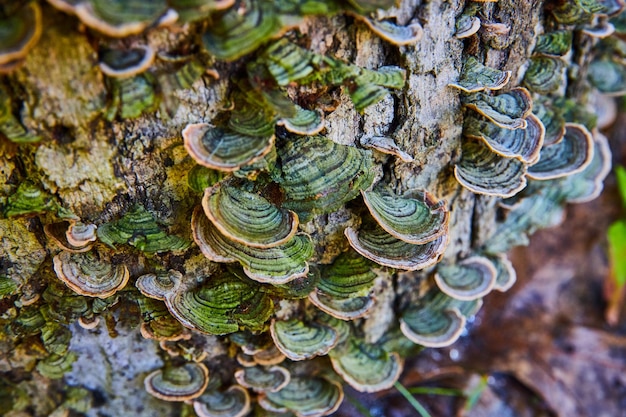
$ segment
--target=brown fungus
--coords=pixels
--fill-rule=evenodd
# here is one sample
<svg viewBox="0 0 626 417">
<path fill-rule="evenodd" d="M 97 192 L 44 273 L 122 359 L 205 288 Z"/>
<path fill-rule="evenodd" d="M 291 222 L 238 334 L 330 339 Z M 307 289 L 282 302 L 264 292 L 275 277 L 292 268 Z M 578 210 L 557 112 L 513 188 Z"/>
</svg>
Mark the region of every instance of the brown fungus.
<svg viewBox="0 0 626 417">
<path fill-rule="evenodd" d="M 8 72 L 16 68 L 22 63 L 28 52 L 32 49 L 39 39 L 42 31 L 42 16 L 39 4 L 31 1 L 26 3 L 16 11 L 8 16 L 0 17 L 0 26 L 3 30 L 0 34 L 0 74 Z"/>
<path fill-rule="evenodd" d="M 121 264 L 116 265 L 112 264 L 107 254 L 103 252 L 72 253 L 63 251 L 53 258 L 54 268 L 58 278 L 74 291 L 79 294 L 91 297 L 106 298 L 112 295 L 125 286 L 129 278 L 129 272 L 125 265 Z"/>
<path fill-rule="evenodd" d="M 156 397 L 162 400 L 180 402 L 191 400 L 200 396 L 207 387 L 209 380 L 209 372 L 207 368 L 204 364 L 191 362 L 179 366 L 171 365 L 165 365 L 165 367 L 152 372 L 144 380 L 144 385 L 147 392 Z"/>
</svg>

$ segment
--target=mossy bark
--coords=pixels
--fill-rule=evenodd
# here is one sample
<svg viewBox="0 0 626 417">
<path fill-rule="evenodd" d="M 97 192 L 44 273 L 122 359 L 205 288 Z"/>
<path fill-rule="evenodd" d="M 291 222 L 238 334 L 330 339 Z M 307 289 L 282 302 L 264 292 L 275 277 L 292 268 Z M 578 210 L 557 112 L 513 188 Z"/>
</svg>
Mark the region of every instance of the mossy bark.
<svg viewBox="0 0 626 417">
<path fill-rule="evenodd" d="M 45 32 L 22 68 L 0 79 L 9 92 L 24 125 L 44 138 L 38 145 L 17 145 L 0 137 L 0 202 L 4 202 L 22 180 L 30 179 L 41 184 L 64 207 L 85 221 L 99 225 L 118 218 L 136 203 L 140 203 L 168 228 L 168 232 L 190 239 L 190 216 L 201 197 L 186 186 L 186 174 L 195 165 L 182 146 L 181 132 L 187 123 L 209 122 L 225 106 L 231 77 L 241 68 L 239 64 L 216 63 L 220 80 L 205 76 L 189 89 L 175 92 L 180 106 L 170 118 L 161 109 L 133 120 L 105 121 L 102 115 L 108 102 L 103 74 L 98 70 L 96 45 L 104 40 L 82 28 L 76 19 L 43 4 Z M 495 198 L 478 197 L 459 186 L 453 175 L 453 165 L 459 160 L 463 114 L 458 91 L 446 86 L 458 78 L 464 54 L 479 54 L 489 66 L 513 71 L 512 86 L 518 85 L 542 22 L 543 1 L 522 2 L 509 0 L 486 4 L 481 9 L 481 20 L 505 24 L 511 31 L 499 38 L 481 31 L 483 43 L 455 39 L 455 19 L 465 7 L 462 0 L 434 0 L 426 2 L 408 0 L 380 17 L 395 17 L 400 25 L 416 20 L 424 26 L 424 36 L 415 46 L 395 47 L 375 36 L 366 26 L 345 15 L 307 19 L 299 30 L 315 52 L 332 55 L 358 65 L 374 69 L 384 65 L 397 65 L 407 70 L 407 87 L 358 114 L 346 94 L 335 93 L 340 103 L 335 111 L 327 115 L 327 135 L 336 142 L 357 146 L 361 136 L 385 135 L 393 137 L 398 145 L 416 159 L 410 164 L 379 153 L 381 180 L 399 192 L 413 188 L 426 189 L 447 202 L 452 213 L 450 245 L 445 256 L 451 259 L 468 252 L 492 232 L 495 219 Z M 145 340 L 121 317 L 116 318 L 122 322 L 116 329 L 118 336 L 113 338 L 102 324 L 97 331 L 88 331 L 73 325 L 72 349 L 79 357 L 65 383 L 86 387 L 98 395 L 90 415 L 177 415 L 175 407 L 149 397 L 142 388 L 143 375 L 163 363 L 156 342 Z M 39 292 L 56 277 L 51 269 L 52 257 L 59 250 L 43 236 L 42 225 L 56 220 L 54 214 L 0 219 L 0 274 L 11 276 L 22 284 L 22 293 Z M 378 279 L 376 311 L 362 324 L 367 339 L 376 340 L 397 322 L 394 311 L 415 296 L 425 273 L 386 273 Z M 12 379 L 32 392 L 34 406 L 30 415 L 49 415 L 59 404 L 63 382 L 46 382 L 31 371 L 35 360 L 7 340 L 0 339 L 0 373 L 12 373 Z M 127 245 L 118 246 L 118 255 L 130 269 L 132 279 L 158 266 L 190 273 L 208 268 L 195 245 L 182 254 L 146 255 Z M 342 229 L 360 221 L 348 208 L 337 212 L 319 217 L 302 228 L 317 238 L 316 260 L 326 264 L 347 247 Z M 143 35 L 115 42 L 126 45 L 144 41 L 163 52 L 196 43 L 199 27 L 191 25 L 176 30 L 154 28 Z M 226 353 L 216 337 L 205 340 L 213 354 Z M 292 306 L 281 305 L 280 315 L 293 311 Z M 14 307 L 2 304 L 1 311 Z"/>
</svg>

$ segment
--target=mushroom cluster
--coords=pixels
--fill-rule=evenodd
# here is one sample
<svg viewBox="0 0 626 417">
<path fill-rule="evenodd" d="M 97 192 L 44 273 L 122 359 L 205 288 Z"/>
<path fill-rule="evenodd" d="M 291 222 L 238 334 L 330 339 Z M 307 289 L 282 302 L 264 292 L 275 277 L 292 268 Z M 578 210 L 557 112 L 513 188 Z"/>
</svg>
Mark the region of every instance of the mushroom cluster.
<svg viewBox="0 0 626 417">
<path fill-rule="evenodd" d="M 405 356 L 421 347 L 444 347 L 455 342 L 490 290 L 505 291 L 515 283 L 515 271 L 504 253 L 515 245 L 525 244 L 533 230 L 559 223 L 565 203 L 588 201 L 599 194 L 610 164 L 610 152 L 590 110 L 580 107 L 567 87 L 569 71 L 587 71 L 589 82 L 605 95 L 626 94 L 625 47 L 618 35 L 626 33 L 621 1 L 570 0 L 545 8 L 555 30 L 539 35 L 523 75 L 489 67 L 481 44 L 503 49 L 509 28 L 490 18 L 490 1 L 472 1 L 457 15 L 455 41 L 466 46 L 459 78 L 445 87 L 457 99 L 463 122 L 458 156 L 452 156 L 448 172 L 439 173 L 458 194 L 463 188 L 501 206 L 502 215 L 489 235 L 475 241 L 469 250 L 446 254 L 457 233 L 449 190 L 417 188 L 394 172 L 399 165 L 421 170 L 421 156 L 391 133 L 375 128 L 360 138 L 338 138 L 332 134 L 338 107 L 349 107 L 355 117 L 400 101 L 412 80 L 411 72 L 392 64 L 373 69 L 308 49 L 306 38 L 289 31 L 306 26 L 306 16 L 332 16 L 347 13 L 386 43 L 413 50 L 422 37 L 422 26 L 414 20 L 404 24 L 372 18 L 377 11 L 393 8 L 394 0 L 113 0 L 48 0 L 50 5 L 79 19 L 90 40 L 106 103 L 89 126 L 123 131 L 124 122 L 148 117 L 177 126 L 172 155 L 162 160 L 170 168 L 159 184 L 180 186 L 174 202 L 152 201 L 144 184 L 134 184 L 133 195 L 119 195 L 107 203 L 101 216 L 78 216 L 62 205 L 62 188 L 38 179 L 34 172 L 12 178 L 0 191 L 1 217 L 34 220 L 27 225 L 47 247 L 35 269 L 38 283 L 0 274 L 0 300 L 11 307 L 0 319 L 0 342 L 32 343 L 32 366 L 45 378 L 61 379 L 78 357 L 70 348 L 73 322 L 89 333 L 103 323 L 113 338 L 118 324 L 140 329 L 136 332 L 160 348 L 162 363 L 144 377 L 145 391 L 160 400 L 179 402 L 184 415 L 211 416 L 326 416 L 337 410 L 343 399 L 342 381 L 361 392 L 376 392 L 393 386 L 403 370 Z M 31 0 L 22 5 L 0 6 L 0 35 L 0 73 L 18 70 L 44 30 L 40 3 Z M 0 86 L 0 134 L 27 150 L 46 137 L 37 125 L 21 120 L 16 91 Z M 176 119 L 177 91 L 189 89 L 206 75 L 221 81 L 220 109 Z M 598 55 L 588 68 L 575 68 L 571 51 L 576 45 L 575 31 L 598 40 Z M 384 334 L 368 334 L 369 320 L 380 311 L 387 313 Z M 149 148 L 148 141 L 132 137 L 127 140 Z M 220 80 L 218 70 L 230 73 L 230 80 Z M 140 168 L 148 173 L 153 169 L 148 162 Z M 170 219 L 162 214 L 178 210 Z"/>
</svg>

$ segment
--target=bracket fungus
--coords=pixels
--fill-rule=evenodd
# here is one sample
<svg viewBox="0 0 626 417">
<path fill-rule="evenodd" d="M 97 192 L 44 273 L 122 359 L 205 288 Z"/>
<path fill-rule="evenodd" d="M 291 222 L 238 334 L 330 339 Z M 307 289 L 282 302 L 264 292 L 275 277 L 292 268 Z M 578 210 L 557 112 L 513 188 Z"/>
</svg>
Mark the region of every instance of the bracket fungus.
<svg viewBox="0 0 626 417">
<path fill-rule="evenodd" d="M 500 127 L 482 118 L 469 116 L 465 118 L 464 123 L 463 132 L 466 137 L 480 140 L 486 145 L 495 153 L 507 158 L 517 158 L 522 162 L 528 164 L 534 164 L 539 158 L 541 149 L 544 144 L 544 139 L 546 134 L 544 125 L 539 118 L 531 114 L 524 119 L 526 123 L 526 128 L 513 130 Z"/>
<path fill-rule="evenodd" d="M 489 259 L 478 256 L 471 256 L 453 264 L 438 264 L 435 276 L 435 280 L 438 286 L 444 293 L 453 298 L 468 301 L 474 300 L 483 297 L 491 291 L 496 283 L 497 271 L 494 265 Z"/>
<path fill-rule="evenodd" d="M 527 125 L 525 118 L 530 114 L 532 107 L 532 101 L 530 93 L 524 88 L 514 88 L 507 92 L 494 96 L 479 92 L 466 95 L 463 99 L 463 105 L 473 110 L 486 118 L 501 128 L 510 129 L 526 129 Z"/>
<path fill-rule="evenodd" d="M 452 344 L 458 339 L 465 327 L 467 317 L 474 315 L 480 308 L 483 300 L 463 301 L 447 296 L 436 288 L 433 288 L 419 300 L 417 305 L 409 307 L 403 311 L 400 321 L 400 328 L 403 334 L 414 343 L 428 347 L 444 347 Z"/>
<path fill-rule="evenodd" d="M 20 66 L 28 53 L 38 41 L 42 31 L 42 14 L 39 4 L 35 2 L 23 2 L 23 5 L 9 15 L 0 15 L 0 27 L 2 27 L 0 34 L 0 74 L 11 71 Z"/>
<path fill-rule="evenodd" d="M 532 91 L 541 94 L 548 94 L 555 91 L 562 85 L 563 75 L 565 64 L 560 58 L 547 56 L 535 56 L 530 59 L 530 64 L 524 76 L 524 84 Z"/>
<path fill-rule="evenodd" d="M 466 188 L 475 193 L 503 197 L 510 197 L 516 194 L 526 186 L 527 165 L 517 159 L 503 157 L 491 151 L 489 147 L 482 142 L 472 141 L 467 141 L 462 144 L 462 157 L 460 162 L 455 165 L 454 175 L 459 183 Z"/>
<path fill-rule="evenodd" d="M 406 26 L 399 26 L 389 21 L 383 21 L 373 20 L 357 14 L 356 17 L 367 25 L 371 31 L 383 39 L 395 45 L 411 45 L 417 43 L 421 38 L 423 34 L 423 27 L 418 23 L 413 23 Z"/>
<path fill-rule="evenodd" d="M 193 401 L 193 407 L 198 417 L 244 417 L 250 412 L 251 406 L 251 401 L 250 396 L 244 387 L 237 385 L 233 385 L 224 391 L 214 390 L 208 390 Z"/>
<path fill-rule="evenodd" d="M 573 34 L 571 31 L 565 30 L 558 30 L 552 32 L 546 33 L 538 36 L 534 51 L 537 54 L 557 57 L 566 55 L 572 49 Z"/>
<path fill-rule="evenodd" d="M 481 64 L 475 57 L 471 56 L 464 62 L 460 77 L 458 81 L 449 84 L 449 86 L 460 90 L 466 93 L 471 93 L 488 90 L 500 90 L 510 81 L 511 75 L 511 71 L 500 71 Z"/>
<path fill-rule="evenodd" d="M 468 14 L 462 13 L 458 18 L 455 25 L 456 32 L 455 33 L 455 38 L 460 39 L 468 38 L 477 33 L 481 27 L 481 21 L 479 17 Z"/>
<path fill-rule="evenodd" d="M 558 178 L 580 172 L 590 163 L 593 156 L 593 139 L 591 133 L 584 126 L 579 124 L 567 123 L 565 136 L 559 143 L 553 144 L 542 148 L 539 161 L 528 168 L 527 177 L 538 180 L 545 180 Z"/>
<path fill-rule="evenodd" d="M 133 0 L 130 4 L 124 0 L 48 0 L 52 5 L 65 12 L 74 14 L 86 25 L 107 36 L 114 37 L 123 37 L 140 33 L 167 15 L 168 11 L 166 0 Z"/>
<path fill-rule="evenodd" d="M 237 370 L 234 374 L 234 376 L 238 383 L 243 386 L 251 389 L 258 393 L 265 392 L 275 392 L 279 391 L 287 385 L 291 378 L 291 374 L 286 368 L 277 365 L 269 367 L 253 366 Z"/>
<path fill-rule="evenodd" d="M 348 201 L 356 198 L 361 190 L 369 187 L 374 180 L 373 163 L 370 152 L 351 147 L 338 144 L 320 136 L 304 138 L 292 138 L 279 146 L 280 162 L 271 174 L 274 180 L 278 183 L 285 193 L 285 200 L 281 207 L 295 211 L 302 222 L 308 222 L 315 215 L 335 211 Z"/>
<path fill-rule="evenodd" d="M 11 141 L 15 143 L 34 143 L 40 141 L 41 137 L 30 133 L 23 125 L 17 117 L 13 114 L 12 101 L 10 96 L 4 88 L 0 85 L 0 132 Z M 0 64 L 0 76 L 2 70 Z"/>
<path fill-rule="evenodd" d="M 201 363 L 190 362 L 179 365 L 166 364 L 164 368 L 156 370 L 149 374 L 144 380 L 144 385 L 147 392 L 161 400 L 181 402 L 191 400 L 200 396 L 206 388 L 209 382 L 209 372 L 206 366 Z"/>
<path fill-rule="evenodd" d="M 378 275 L 371 270 L 373 265 L 370 261 L 360 256 L 355 251 L 349 251 L 338 256 L 330 266 L 323 266 L 321 273 L 321 277 L 316 286 L 316 290 L 309 294 L 309 300 L 322 311 L 342 320 L 352 320 L 364 316 L 374 305 L 374 297 L 369 294 L 374 285 L 374 280 Z"/>
<path fill-rule="evenodd" d="M 188 152 L 197 163 L 206 167 L 228 172 L 237 170 L 244 165 L 252 163 L 264 156 L 270 151 L 274 143 L 274 136 L 248 136 L 223 128 L 216 128 L 204 123 L 188 125 L 183 131 L 183 135 L 185 146 Z"/>
<path fill-rule="evenodd" d="M 225 237 L 247 246 L 259 248 L 269 248 L 281 245 L 293 238 L 298 229 L 298 216 L 293 212 L 279 208 L 257 193 L 248 191 L 242 187 L 237 187 L 233 184 L 219 183 L 214 186 L 205 190 L 202 205 L 206 216 L 212 223 Z"/>
<path fill-rule="evenodd" d="M 121 264 L 113 265 L 106 252 L 93 252 L 79 253 L 61 252 L 53 258 L 54 268 L 58 278 L 63 281 L 66 285 L 78 294 L 91 297 L 106 298 L 114 294 L 125 286 L 129 278 L 129 272 L 125 265 Z"/>
<path fill-rule="evenodd" d="M 403 361 L 397 353 L 389 353 L 376 344 L 368 344 L 363 341 L 351 339 L 337 349 L 331 351 L 330 356 L 333 369 L 351 386 L 359 392 L 376 392 L 391 388 L 398 379 L 403 369 Z"/>
<path fill-rule="evenodd" d="M 259 405 L 269 411 L 281 413 L 291 410 L 299 417 L 320 417 L 330 415 L 338 409 L 343 399 L 344 394 L 340 385 L 322 377 L 311 377 L 293 376 L 289 383 L 283 388 L 275 393 L 269 392 L 259 395 Z"/>
<path fill-rule="evenodd" d="M 596 120 L 587 95 L 623 96 L 626 89 L 626 21 L 623 0 L 563 0 L 532 8 L 533 30 L 520 33 L 511 1 L 473 0 L 439 14 L 439 6 L 382 0 L 47 0 L 51 5 L 71 15 L 41 13 L 42 1 L 3 2 L 0 20 L 0 73 L 16 70 L 0 85 L 0 104 L 1 214 L 11 237 L 1 249 L 11 253 L 0 274 L 0 297 L 8 309 L 0 319 L 0 353 L 15 355 L 32 340 L 28 363 L 43 378 L 63 378 L 78 356 L 69 347 L 74 328 L 90 337 L 117 336 L 120 324 L 157 352 L 141 349 L 156 370 L 145 379 L 145 388 L 157 398 L 187 403 L 174 406 L 185 416 L 321 416 L 332 414 L 343 401 L 342 382 L 367 393 L 387 389 L 399 379 L 404 357 L 419 348 L 448 346 L 458 339 L 490 290 L 506 291 L 516 281 L 515 269 L 503 253 L 515 245 L 528 243 L 528 234 L 561 221 L 566 203 L 588 201 L 599 194 L 611 160 L 606 139 L 597 130 L 611 121 Z M 471 217 L 464 209 L 475 197 L 451 182 L 452 165 L 457 182 L 473 193 L 484 194 Z M 470 220 L 481 233 L 474 239 L 458 239 Z M 67 161 L 68 176 L 50 168 L 57 155 Z M 109 186 L 100 166 L 111 165 L 116 186 Z M 132 273 L 136 288 L 122 290 Z M 87 149 L 92 164 L 78 163 Z M 77 366 L 72 378 L 79 381 L 84 370 Z M 429 23 L 427 36 L 416 18 Z M 427 50 L 434 57 L 417 65 Z M 33 47 L 44 30 L 43 47 Z M 338 32 L 357 21 L 348 34 Z"/>
<path fill-rule="evenodd" d="M 256 330 L 261 329 L 272 313 L 274 305 L 270 297 L 263 292 L 259 291 L 258 284 L 227 271 L 223 271 L 198 284 L 192 283 L 182 279 L 182 275 L 170 273 L 167 279 L 156 280 L 157 275 L 147 275 L 138 280 L 138 287 L 147 296 L 165 301 L 166 306 L 172 315 L 186 327 L 203 333 L 221 335 L 235 332 L 239 330 L 241 326 Z"/>
<path fill-rule="evenodd" d="M 44 232 L 48 238 L 52 240 L 63 250 L 67 252 L 77 253 L 90 251 L 97 238 L 95 225 L 74 221 L 74 220 L 48 224 L 44 226 Z"/>
<path fill-rule="evenodd" d="M 134 76 L 147 70 L 154 62 L 156 54 L 153 48 L 144 45 L 140 45 L 127 50 L 117 49 L 105 49 L 100 52 L 100 60 L 99 65 L 102 72 L 108 76 L 118 78 L 125 78 Z"/>
<path fill-rule="evenodd" d="M 311 238 L 304 234 L 297 234 L 284 244 L 267 248 L 254 248 L 229 239 L 220 233 L 217 229 L 206 217 L 200 208 L 196 208 L 192 217 L 192 229 L 194 240 L 204 255 L 214 262 L 221 262 L 230 263 L 239 262 L 248 276 L 256 281 L 265 283 L 284 284 L 297 278 L 307 275 L 309 268 L 307 261 L 313 254 L 313 248 Z"/>
<path fill-rule="evenodd" d="M 98 238 L 104 243 L 114 248 L 116 244 L 129 244 L 144 252 L 152 253 L 156 253 L 168 251 L 180 251 L 189 247 L 190 242 L 177 236 L 166 233 L 159 225 L 153 215 L 149 212 L 140 204 L 136 204 L 121 218 L 115 221 L 104 224 L 98 227 L 97 232 Z"/>
<path fill-rule="evenodd" d="M 336 331 L 332 328 L 316 322 L 304 322 L 300 320 L 290 320 L 286 321 L 273 319 L 271 323 L 270 328 L 270 332 L 277 348 L 288 358 L 294 361 L 310 359 L 316 356 L 326 355 L 338 343 L 338 336 Z"/>
<path fill-rule="evenodd" d="M 413 162 L 414 158 L 406 152 L 399 148 L 399 147 L 392 138 L 384 136 L 363 136 L 360 140 L 361 146 L 381 152 L 381 153 L 393 155 L 397 157 L 404 162 Z"/>
<path fill-rule="evenodd" d="M 445 202 L 439 200 L 433 195 L 427 192 L 418 190 L 408 190 L 401 197 L 387 191 L 372 190 L 361 192 L 364 201 L 370 213 L 381 227 L 391 235 L 405 242 L 415 244 L 423 244 L 435 240 L 448 232 L 449 214 Z"/>
<path fill-rule="evenodd" d="M 423 269 L 434 265 L 439 262 L 448 244 L 449 236 L 445 234 L 429 242 L 422 244 L 413 244 L 397 238 L 388 233 L 374 221 L 362 226 L 359 230 L 349 227 L 345 229 L 345 234 L 352 248 L 365 257 L 381 265 L 393 268 L 412 271 Z"/>
</svg>

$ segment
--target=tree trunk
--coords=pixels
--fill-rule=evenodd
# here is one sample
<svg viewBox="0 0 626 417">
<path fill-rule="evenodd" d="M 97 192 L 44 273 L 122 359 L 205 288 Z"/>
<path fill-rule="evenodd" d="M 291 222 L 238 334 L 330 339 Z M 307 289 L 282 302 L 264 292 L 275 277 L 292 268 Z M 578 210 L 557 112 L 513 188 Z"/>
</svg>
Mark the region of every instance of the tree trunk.
<svg viewBox="0 0 626 417">
<path fill-rule="evenodd" d="M 103 113 L 111 96 L 98 65 L 97 45 L 124 46 L 146 42 L 160 52 L 187 50 L 197 42 L 200 24 L 148 29 L 142 34 L 118 40 L 107 39 L 81 25 L 76 17 L 65 14 L 44 3 L 42 7 L 44 32 L 22 67 L 0 79 L 11 97 L 14 111 L 28 131 L 42 136 L 39 143 L 18 145 L 0 137 L 0 202 L 6 206 L 19 185 L 27 180 L 39 185 L 65 210 L 97 226 L 117 220 L 139 203 L 160 222 L 168 234 L 191 240 L 190 217 L 202 196 L 187 186 L 187 174 L 195 164 L 184 148 L 180 132 L 190 123 L 209 123 L 227 107 L 231 81 L 241 69 L 240 63 L 214 62 L 220 79 L 205 75 L 190 88 L 174 92 L 179 106 L 171 117 L 162 108 L 134 119 L 105 120 Z M 313 50 L 371 70 L 390 64 L 406 69 L 407 85 L 359 114 L 345 92 L 338 96 L 339 106 L 326 114 L 325 136 L 342 145 L 358 146 L 361 137 L 388 136 L 415 160 L 411 163 L 380 153 L 375 154 L 380 180 L 398 193 L 411 189 L 424 189 L 446 202 L 451 214 L 450 241 L 444 258 L 451 261 L 470 254 L 494 233 L 498 197 L 478 196 L 457 184 L 452 169 L 461 157 L 463 117 L 459 91 L 447 85 L 458 80 L 465 56 L 473 55 L 490 67 L 513 72 L 510 88 L 520 84 L 538 33 L 544 32 L 544 2 L 503 0 L 479 6 L 483 23 L 501 23 L 511 30 L 500 38 L 484 30 L 468 40 L 455 39 L 455 21 L 466 6 L 463 0 L 404 1 L 398 6 L 377 14 L 379 18 L 395 18 L 400 26 L 419 21 L 424 34 L 414 46 L 394 46 L 381 39 L 352 15 L 340 14 L 330 17 L 308 17 L 297 29 Z M 45 378 L 35 370 L 36 363 L 47 356 L 37 333 L 24 337 L 0 329 L 0 403 L 4 386 L 13 408 L 1 409 L 8 416 L 61 415 L 68 407 L 68 386 L 87 388 L 93 401 L 87 415 L 173 416 L 181 414 L 179 403 L 166 403 L 145 393 L 143 377 L 169 360 L 166 352 L 153 340 L 143 338 L 137 329 L 141 320 L 137 307 L 121 300 L 101 314 L 104 319 L 95 330 L 84 330 L 74 322 L 65 324 L 72 332 L 70 351 L 78 354 L 71 370 L 61 379 Z M 6 330 L 25 304 L 40 295 L 51 282 L 58 282 L 51 259 L 60 251 L 44 234 L 42 226 L 59 221 L 59 211 L 47 211 L 40 214 L 0 218 L 0 274 L 12 279 L 20 287 L 16 294 L 0 300 L 0 322 Z M 354 322 L 371 344 L 398 326 L 398 310 L 417 299 L 431 272 L 432 268 L 416 272 L 381 269 L 374 289 L 377 305 L 367 318 Z M 137 277 L 158 270 L 175 269 L 192 278 L 213 268 L 195 245 L 175 253 L 146 254 L 127 244 L 118 244 L 113 258 L 129 267 L 131 288 Z M 349 247 L 343 232 L 346 226 L 359 224 L 358 210 L 344 207 L 336 212 L 318 216 L 300 228 L 316 239 L 314 262 L 326 265 Z M 209 355 L 205 361 L 212 368 L 234 369 L 233 349 L 227 338 L 195 335 Z M 304 302 L 276 302 L 278 318 L 303 310 Z M 44 296 L 35 303 L 46 304 Z"/>
</svg>

